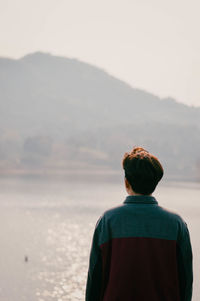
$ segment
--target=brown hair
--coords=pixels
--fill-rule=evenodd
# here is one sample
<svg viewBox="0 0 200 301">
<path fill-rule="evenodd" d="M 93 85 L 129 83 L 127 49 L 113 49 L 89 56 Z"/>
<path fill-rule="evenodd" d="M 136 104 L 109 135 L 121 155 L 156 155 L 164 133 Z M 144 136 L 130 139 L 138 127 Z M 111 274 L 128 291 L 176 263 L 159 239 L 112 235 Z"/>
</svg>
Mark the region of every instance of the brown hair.
<svg viewBox="0 0 200 301">
<path fill-rule="evenodd" d="M 163 168 L 161 164 L 157 158 L 141 147 L 136 147 L 129 153 L 125 153 L 122 163 L 125 172 L 125 176 L 132 188 L 136 193 L 147 195 L 151 194 L 155 189 L 158 183 L 161 179 L 164 173 Z"/>
</svg>

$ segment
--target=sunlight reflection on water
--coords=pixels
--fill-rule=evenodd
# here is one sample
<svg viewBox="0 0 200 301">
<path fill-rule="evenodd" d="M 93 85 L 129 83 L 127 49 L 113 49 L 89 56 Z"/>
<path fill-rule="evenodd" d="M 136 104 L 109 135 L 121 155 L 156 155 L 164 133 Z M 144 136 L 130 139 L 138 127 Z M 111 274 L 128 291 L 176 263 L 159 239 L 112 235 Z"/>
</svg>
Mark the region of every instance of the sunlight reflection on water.
<svg viewBox="0 0 200 301">
<path fill-rule="evenodd" d="M 47 252 L 42 258 L 42 260 L 45 265 L 47 271 L 51 269 L 55 270 L 57 272 L 51 272 L 51 277 L 49 277 L 49 273 L 44 271 L 39 274 L 39 279 L 44 283 L 45 283 L 43 292 L 38 291 L 37 294 L 40 294 L 44 299 L 50 297 L 65 300 L 80 300 L 84 299 L 84 293 L 83 289 L 85 286 L 85 281 L 86 277 L 85 272 L 87 268 L 87 256 L 88 254 L 85 248 L 87 233 L 87 228 L 72 222 L 68 223 L 63 222 L 59 223 L 56 218 L 52 226 L 52 228 L 48 229 L 48 235 L 46 240 Z M 55 249 L 54 253 L 51 249 Z"/>
<path fill-rule="evenodd" d="M 50 226 L 47 230 L 46 228 L 46 237 L 43 242 L 43 247 L 41 249 L 40 257 L 42 270 L 38 271 L 37 278 L 42 286 L 38 287 L 36 291 L 36 295 L 44 300 L 83 300 L 87 274 L 88 262 L 88 254 L 89 250 L 85 246 L 90 244 L 91 237 L 87 234 L 90 227 L 92 232 L 92 224 L 90 224 L 81 219 L 77 221 L 72 218 L 68 217 L 67 222 L 63 222 L 62 219 L 61 214 L 55 214 L 51 217 Z"/>
</svg>

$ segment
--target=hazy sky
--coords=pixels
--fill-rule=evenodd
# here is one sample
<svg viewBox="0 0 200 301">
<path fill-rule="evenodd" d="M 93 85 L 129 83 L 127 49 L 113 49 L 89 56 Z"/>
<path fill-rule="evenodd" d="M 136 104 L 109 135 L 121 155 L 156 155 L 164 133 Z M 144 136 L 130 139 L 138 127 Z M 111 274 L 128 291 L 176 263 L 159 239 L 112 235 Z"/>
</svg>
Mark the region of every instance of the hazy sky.
<svg viewBox="0 0 200 301">
<path fill-rule="evenodd" d="M 189 0 L 102 0 L 0 0 L 0 56 L 18 58 L 28 53 L 40 50 L 78 59 L 91 63 L 104 69 L 113 75 L 128 82 L 134 87 L 141 88 L 158 95 L 162 97 L 173 96 L 179 101 L 200 106 L 200 20 L 199 16 L 200 8 L 200 0 Z"/>
</svg>

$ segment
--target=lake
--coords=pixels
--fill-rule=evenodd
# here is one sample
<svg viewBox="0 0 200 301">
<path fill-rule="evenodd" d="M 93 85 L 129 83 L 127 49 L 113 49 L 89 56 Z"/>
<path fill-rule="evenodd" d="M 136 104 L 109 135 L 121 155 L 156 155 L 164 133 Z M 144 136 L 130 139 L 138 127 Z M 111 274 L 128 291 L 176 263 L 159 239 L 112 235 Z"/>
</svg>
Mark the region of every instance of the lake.
<svg viewBox="0 0 200 301">
<path fill-rule="evenodd" d="M 73 181 L 66 179 L 20 177 L 22 178 L 0 178 L 0 242 L 1 246 L 0 267 L 0 301 L 7 301 L 76 301 L 84 300 L 84 296 L 88 265 L 88 261 L 92 237 L 95 224 L 102 212 L 109 208 L 120 204 L 124 201 L 126 194 L 123 184 L 123 178 L 116 181 L 89 179 Z M 189 183 L 161 182 L 154 194 L 160 205 L 180 214 L 187 223 L 191 236 L 194 261 L 194 286 L 193 301 L 197 301 L 200 294 L 199 276 L 200 258 L 200 241 L 199 237 L 200 225 L 200 183 Z"/>
</svg>

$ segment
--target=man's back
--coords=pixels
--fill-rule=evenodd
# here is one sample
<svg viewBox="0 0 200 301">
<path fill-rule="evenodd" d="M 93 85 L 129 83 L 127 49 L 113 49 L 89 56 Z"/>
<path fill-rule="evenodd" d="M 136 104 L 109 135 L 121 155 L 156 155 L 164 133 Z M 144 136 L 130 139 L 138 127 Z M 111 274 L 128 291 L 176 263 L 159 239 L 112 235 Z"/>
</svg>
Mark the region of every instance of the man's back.
<svg viewBox="0 0 200 301">
<path fill-rule="evenodd" d="M 104 213 L 97 223 L 93 239 L 91 252 L 86 295 L 86 301 L 144 301 L 148 300 L 155 301 L 190 301 L 192 293 L 192 253 L 189 235 L 186 224 L 179 216 L 160 207 L 154 197 L 150 196 L 140 196 L 132 195 L 127 197 L 123 205 L 112 209 Z"/>
<path fill-rule="evenodd" d="M 125 175 L 124 180 L 125 187 L 128 195 L 123 205 L 112 209 L 105 212 L 98 222 L 95 229 L 90 257 L 90 264 L 88 274 L 86 293 L 86 301 L 191 301 L 193 276 L 192 269 L 192 252 L 189 234 L 186 224 L 181 217 L 160 207 L 152 194 L 156 188 L 164 173 L 163 168 L 157 157 L 156 157 L 141 147 L 136 147 L 129 153 L 125 153 L 122 163 Z"/>
</svg>

